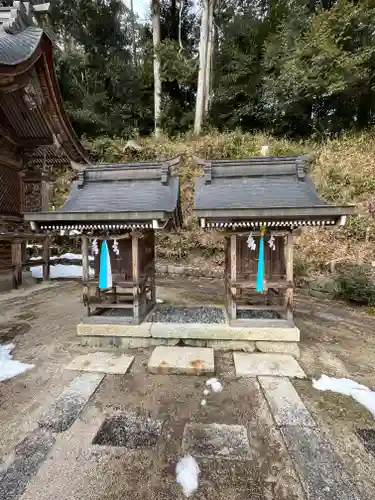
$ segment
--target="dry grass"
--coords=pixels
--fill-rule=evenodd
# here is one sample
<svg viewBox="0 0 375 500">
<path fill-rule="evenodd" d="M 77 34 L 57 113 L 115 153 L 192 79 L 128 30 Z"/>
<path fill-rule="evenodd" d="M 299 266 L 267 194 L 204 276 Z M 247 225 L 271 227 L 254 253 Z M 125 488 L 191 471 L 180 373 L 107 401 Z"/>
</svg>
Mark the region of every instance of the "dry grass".
<svg viewBox="0 0 375 500">
<path fill-rule="evenodd" d="M 350 262 L 370 262 L 375 260 L 375 224 L 372 216 L 375 211 L 375 134 L 369 132 L 354 136 L 348 135 L 325 143 L 295 142 L 272 138 L 259 134 L 243 134 L 238 131 L 225 134 L 212 133 L 198 138 L 188 135 L 172 139 L 167 138 L 157 141 L 151 137 L 137 141 L 144 149 L 134 154 L 126 148 L 126 141 L 101 138 L 87 145 L 98 161 L 121 162 L 180 156 L 181 160 L 178 171 L 181 178 L 182 200 L 185 229 L 176 235 L 160 234 L 158 238 L 158 253 L 160 258 L 189 263 L 194 265 L 219 266 L 223 263 L 223 239 L 220 234 L 203 232 L 197 226 L 192 214 L 194 194 L 194 178 L 201 173 L 193 160 L 194 155 L 204 158 L 243 158 L 258 155 L 262 146 L 266 143 L 270 146 L 270 155 L 288 155 L 313 152 L 312 174 L 320 194 L 329 201 L 336 203 L 353 203 L 359 205 L 360 215 L 349 219 L 346 228 L 342 230 L 328 230 L 308 229 L 298 239 L 296 251 L 296 261 L 301 263 L 306 273 L 319 272 L 325 269 L 328 262 L 335 260 Z M 61 204 L 67 192 L 71 174 L 62 175 L 63 185 L 58 181 L 54 188 L 56 204 Z"/>
</svg>

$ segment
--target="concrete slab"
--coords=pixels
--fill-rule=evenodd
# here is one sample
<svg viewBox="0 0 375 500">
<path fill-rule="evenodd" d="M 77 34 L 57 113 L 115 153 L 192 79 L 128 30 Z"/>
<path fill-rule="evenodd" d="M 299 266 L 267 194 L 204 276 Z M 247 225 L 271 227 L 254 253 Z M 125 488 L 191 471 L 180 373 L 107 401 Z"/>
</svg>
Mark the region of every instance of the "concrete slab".
<svg viewBox="0 0 375 500">
<path fill-rule="evenodd" d="M 7 462 L 0 468 L 0 499 L 9 500 L 18 500 L 25 490 L 29 482 L 37 472 L 55 442 L 55 439 L 50 431 L 40 429 L 36 429 L 27 435 L 16 447 L 14 452 Z"/>
<path fill-rule="evenodd" d="M 283 342 L 261 341 L 256 341 L 256 346 L 257 350 L 267 353 L 272 353 L 289 354 L 298 359 L 300 358 L 300 349 L 297 342 Z"/>
<path fill-rule="evenodd" d="M 105 352 L 96 352 L 78 356 L 65 368 L 69 370 L 104 373 L 109 374 L 126 374 L 134 359 L 134 356 L 130 356 L 125 354 L 117 356 L 113 353 Z"/>
<path fill-rule="evenodd" d="M 91 396 L 98 387 L 104 376 L 103 374 L 93 373 L 88 373 L 76 377 L 66 389 L 61 394 L 57 400 L 42 416 L 38 423 L 40 427 L 50 429 L 55 432 L 63 432 L 69 428 L 79 415 Z"/>
<path fill-rule="evenodd" d="M 298 328 L 294 326 L 290 326 L 287 321 L 280 320 L 281 326 L 269 326 L 258 321 L 253 324 L 236 325 L 222 324 L 182 323 L 151 323 L 150 333 L 152 337 L 173 338 L 186 339 L 184 338 L 214 340 L 247 340 L 254 341 L 258 340 L 271 341 L 281 341 L 298 342 L 300 339 L 300 332 Z M 132 336 L 137 336 L 137 333 L 133 333 Z M 135 326 L 127 328 L 137 328 Z"/>
<path fill-rule="evenodd" d="M 148 362 L 148 369 L 150 373 L 157 374 L 161 373 L 166 374 L 186 374 L 193 375 L 214 374 L 214 354 L 213 349 L 207 348 L 157 346 L 154 350 Z"/>
<path fill-rule="evenodd" d="M 273 415 L 278 426 L 289 425 L 296 425 L 314 427 L 315 423 L 313 419 L 303 403 L 297 392 L 292 384 L 287 378 L 275 377 L 259 377 L 258 379 L 264 391 L 267 400 L 270 406 Z"/>
<path fill-rule="evenodd" d="M 320 434 L 316 429 L 310 427 L 292 426 L 283 426 L 281 430 L 289 452 L 293 460 L 305 491 L 307 500 L 362 500 L 357 489 L 353 484 L 349 475 L 333 450 L 331 443 L 323 437 Z"/>
<path fill-rule="evenodd" d="M 190 453 L 195 457 L 210 458 L 217 458 L 235 460 L 248 460 L 251 456 L 249 442 L 246 428 L 243 425 L 209 424 L 194 423 L 185 425 L 183 436 L 182 446 L 183 452 Z"/>
<path fill-rule="evenodd" d="M 82 322 L 77 325 L 77 336 L 90 336 L 133 337 L 144 337 L 146 338 L 151 336 L 150 329 L 152 324 L 145 322 L 139 325 L 106 323 L 106 318 L 103 316 L 103 323 L 98 324 L 96 323 L 91 324 Z"/>
<path fill-rule="evenodd" d="M 125 337 L 115 336 L 117 337 L 103 336 L 80 336 L 79 340 L 80 346 L 88 346 L 99 349 L 115 348 L 126 349 L 136 349 L 153 347 L 161 345 L 168 346 L 178 345 L 179 339 L 165 339 L 161 338 Z"/>
<path fill-rule="evenodd" d="M 206 343 L 207 347 L 211 347 L 215 350 L 229 351 L 233 351 L 254 352 L 255 350 L 255 341 L 250 341 L 242 340 L 244 341 L 230 340 L 212 340 L 207 340 Z"/>
<path fill-rule="evenodd" d="M 236 376 L 241 377 L 273 376 L 284 377 L 288 377 L 305 378 L 306 376 L 304 372 L 296 360 L 291 355 L 268 353 L 256 353 L 252 354 L 240 353 L 235 352 L 233 355 L 235 367 Z"/>
</svg>

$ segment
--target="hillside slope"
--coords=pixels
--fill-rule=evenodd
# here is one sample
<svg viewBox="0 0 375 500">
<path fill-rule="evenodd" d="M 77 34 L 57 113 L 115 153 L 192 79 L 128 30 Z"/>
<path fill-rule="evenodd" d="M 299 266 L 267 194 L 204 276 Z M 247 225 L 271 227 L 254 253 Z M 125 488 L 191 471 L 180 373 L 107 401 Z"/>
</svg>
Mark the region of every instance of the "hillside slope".
<svg viewBox="0 0 375 500">
<path fill-rule="evenodd" d="M 200 173 L 193 161 L 193 154 L 205 158 L 245 158 L 259 154 L 262 145 L 269 144 L 269 155 L 289 155 L 313 152 L 312 174 L 319 192 L 327 201 L 338 203 L 356 203 L 361 211 L 359 216 L 349 218 L 345 229 L 305 229 L 297 239 L 296 252 L 296 274 L 309 275 L 324 272 L 331 262 L 371 263 L 375 258 L 375 185 L 375 133 L 368 133 L 355 136 L 348 135 L 337 139 L 320 143 L 308 142 L 294 142 L 266 137 L 260 134 L 254 135 L 233 132 L 226 134 L 212 134 L 196 138 L 185 136 L 172 140 L 168 139 L 157 141 L 151 138 L 138 141 L 143 149 L 133 154 L 125 147 L 126 141 L 103 138 L 87 145 L 98 161 L 114 162 L 139 161 L 149 159 L 181 156 L 179 171 L 182 182 L 182 199 L 185 227 L 179 234 L 158 234 L 158 258 L 177 262 L 210 267 L 223 265 L 223 239 L 221 234 L 199 230 L 192 215 L 194 178 Z M 72 176 L 72 171 L 56 172 L 56 178 L 53 189 L 53 201 L 57 206 L 61 205 L 68 191 Z"/>
</svg>

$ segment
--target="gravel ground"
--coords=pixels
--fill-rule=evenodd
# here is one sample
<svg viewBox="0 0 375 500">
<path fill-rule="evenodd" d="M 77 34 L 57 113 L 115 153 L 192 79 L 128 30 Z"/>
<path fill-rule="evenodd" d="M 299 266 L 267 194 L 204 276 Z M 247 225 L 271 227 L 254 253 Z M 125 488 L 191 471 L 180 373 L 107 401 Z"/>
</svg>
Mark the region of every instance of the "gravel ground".
<svg viewBox="0 0 375 500">
<path fill-rule="evenodd" d="M 113 446 L 124 446 L 130 449 L 155 446 L 161 433 L 162 425 L 162 421 L 150 418 L 144 418 L 134 415 L 116 415 L 106 419 L 93 440 L 93 444 Z"/>
<path fill-rule="evenodd" d="M 120 317 L 132 317 L 133 315 L 133 310 L 131 309 L 107 309 L 100 313 L 96 313 L 95 315 L 105 316 Z"/>
<path fill-rule="evenodd" d="M 245 310 L 237 309 L 237 319 L 280 319 L 280 315 L 277 312 L 273 311 L 251 310 Z"/>
<path fill-rule="evenodd" d="M 190 308 L 167 306 L 158 306 L 154 313 L 152 315 L 151 321 L 158 323 L 216 323 L 216 324 L 225 323 L 225 317 L 222 309 L 213 307 L 204 307 Z"/>
</svg>

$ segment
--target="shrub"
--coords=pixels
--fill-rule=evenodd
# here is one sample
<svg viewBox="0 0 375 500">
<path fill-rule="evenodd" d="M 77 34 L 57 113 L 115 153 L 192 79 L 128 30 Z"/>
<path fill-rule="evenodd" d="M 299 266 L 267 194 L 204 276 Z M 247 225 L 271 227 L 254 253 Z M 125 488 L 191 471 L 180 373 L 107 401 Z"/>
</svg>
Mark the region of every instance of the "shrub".
<svg viewBox="0 0 375 500">
<path fill-rule="evenodd" d="M 337 289 L 337 297 L 343 299 L 370 306 L 375 305 L 375 282 L 374 269 L 369 265 L 355 265 L 347 264 L 342 267 L 336 279 Z"/>
</svg>

